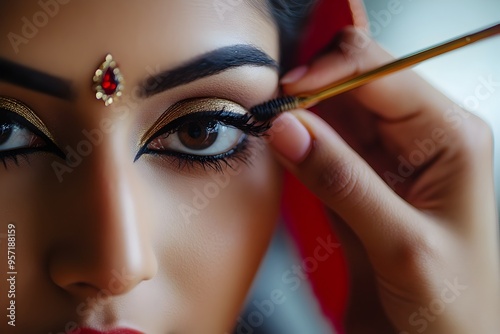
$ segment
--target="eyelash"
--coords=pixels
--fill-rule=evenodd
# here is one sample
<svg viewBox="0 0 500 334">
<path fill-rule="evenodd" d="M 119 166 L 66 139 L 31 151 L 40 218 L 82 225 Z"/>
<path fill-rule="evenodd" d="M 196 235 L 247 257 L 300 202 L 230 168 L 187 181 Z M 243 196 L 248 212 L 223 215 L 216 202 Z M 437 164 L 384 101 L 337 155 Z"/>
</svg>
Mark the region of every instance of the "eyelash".
<svg viewBox="0 0 500 334">
<path fill-rule="evenodd" d="M 149 139 L 140 150 L 136 156 L 135 161 L 139 159 L 144 153 L 167 158 L 180 170 L 187 168 L 191 168 L 200 167 L 204 170 L 211 169 L 221 173 L 225 167 L 234 169 L 232 162 L 242 162 L 246 164 L 250 164 L 249 153 L 252 147 L 252 142 L 246 137 L 235 147 L 230 151 L 214 156 L 202 156 L 194 155 L 173 151 L 160 152 L 151 150 L 147 148 L 150 142 L 159 136 L 164 135 L 170 135 L 178 131 L 183 124 L 190 121 L 199 121 L 210 120 L 239 129 L 247 136 L 260 137 L 267 135 L 265 133 L 271 126 L 270 122 L 259 122 L 253 121 L 251 116 L 247 114 L 239 114 L 224 109 L 217 111 L 211 111 L 195 113 L 181 117 L 173 121 L 166 125 Z M 30 148 L 23 148 L 0 152 L 0 161 L 6 169 L 9 161 L 13 161 L 18 167 L 19 163 L 19 158 L 23 158 L 29 163 L 29 155 L 33 153 L 48 152 L 52 152 L 64 159 L 65 155 L 55 144 L 34 126 L 22 117 L 9 111 L 3 110 L 6 114 L 2 117 L 6 119 L 8 124 L 16 124 L 27 129 L 43 139 L 46 145 L 42 147 Z"/>
<path fill-rule="evenodd" d="M 40 147 L 31 147 L 21 148 L 5 151 L 0 151 L 0 161 L 6 170 L 8 167 L 8 163 L 13 162 L 17 166 L 19 166 L 19 158 L 24 158 L 29 164 L 29 156 L 36 153 L 47 152 L 53 153 L 60 157 L 64 158 L 64 154 L 49 138 L 23 117 L 17 114 L 7 110 L 1 110 L 4 115 L 0 115 L 0 120 L 4 119 L 8 125 L 17 125 L 27 129 L 34 134 L 42 139 L 45 143 L 45 145 Z"/>
<path fill-rule="evenodd" d="M 193 168 L 200 167 L 204 170 L 210 169 L 219 172 L 223 172 L 225 166 L 234 170 L 233 162 L 241 162 L 250 165 L 249 153 L 252 147 L 252 143 L 248 138 L 248 136 L 257 137 L 266 136 L 265 132 L 270 128 L 270 123 L 253 121 L 251 116 L 247 114 L 239 114 L 222 109 L 218 111 L 209 111 L 190 114 L 179 118 L 166 125 L 147 140 L 136 156 L 136 161 L 144 154 L 148 154 L 167 158 L 180 170 L 187 168 Z M 247 136 L 239 144 L 231 150 L 222 154 L 214 156 L 208 156 L 194 155 L 173 151 L 168 151 L 160 152 L 148 149 L 148 145 L 155 139 L 160 136 L 168 136 L 174 134 L 180 129 L 182 125 L 190 121 L 204 121 L 207 120 L 214 120 L 227 126 L 231 126 L 240 130 Z"/>
<path fill-rule="evenodd" d="M 36 153 L 42 151 L 47 151 L 42 148 L 30 149 L 25 148 L 27 149 L 18 149 L 10 151 L 4 152 L 0 152 L 0 161 L 3 165 L 6 170 L 8 167 L 8 162 L 11 161 L 17 166 L 19 166 L 19 158 L 23 158 L 24 159 L 29 163 L 29 155 L 32 153 Z"/>
<path fill-rule="evenodd" d="M 16 152 L 17 150 L 12 151 L 14 152 L 0 152 L 0 161 L 3 165 L 6 170 L 8 167 L 8 162 L 10 161 L 14 162 L 16 166 L 19 166 L 19 158 L 24 158 L 29 164 L 28 154 L 33 152 Z"/>
</svg>

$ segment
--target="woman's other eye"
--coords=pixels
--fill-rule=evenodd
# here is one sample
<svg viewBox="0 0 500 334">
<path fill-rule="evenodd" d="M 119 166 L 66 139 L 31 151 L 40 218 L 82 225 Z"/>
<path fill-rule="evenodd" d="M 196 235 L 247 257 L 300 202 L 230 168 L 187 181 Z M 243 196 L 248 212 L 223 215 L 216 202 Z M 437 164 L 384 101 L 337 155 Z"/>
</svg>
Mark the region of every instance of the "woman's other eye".
<svg viewBox="0 0 500 334">
<path fill-rule="evenodd" d="M 46 146 L 46 141 L 25 127 L 17 123 L 5 121 L 0 120 L 0 152 L 2 153 L 10 151 L 25 149 L 40 148 Z"/>
<path fill-rule="evenodd" d="M 18 156 L 26 157 L 28 154 L 42 151 L 54 153 L 59 157 L 64 158 L 65 154 L 56 146 L 52 136 L 46 126 L 30 108 L 21 102 L 12 98 L 4 97 L 0 97 L 0 160 L 6 168 L 6 161 L 11 158 L 17 165 L 17 160 Z"/>
<path fill-rule="evenodd" d="M 219 156 L 224 155 L 232 151 L 246 138 L 246 134 L 242 131 L 232 126 L 228 126 L 220 121 L 211 119 L 201 119 L 188 121 L 182 124 L 175 129 L 165 134 L 160 135 L 151 141 L 147 146 L 148 150 L 159 153 L 164 152 L 174 152 L 191 155 L 200 156 Z"/>
</svg>

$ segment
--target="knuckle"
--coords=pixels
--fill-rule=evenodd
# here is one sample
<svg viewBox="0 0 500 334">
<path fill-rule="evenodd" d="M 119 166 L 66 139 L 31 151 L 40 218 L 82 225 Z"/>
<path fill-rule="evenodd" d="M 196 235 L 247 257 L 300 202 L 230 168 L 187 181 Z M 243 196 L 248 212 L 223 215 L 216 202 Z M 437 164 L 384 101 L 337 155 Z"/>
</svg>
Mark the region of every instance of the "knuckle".
<svg viewBox="0 0 500 334">
<path fill-rule="evenodd" d="M 443 240 L 438 237 L 438 233 L 413 232 L 411 236 L 403 239 L 396 250 L 396 262 L 401 269 L 408 273 L 416 273 L 425 272 L 429 267 L 434 266 L 442 262 L 441 257 Z"/>
<path fill-rule="evenodd" d="M 381 60 L 380 58 L 378 45 L 376 41 L 372 39 L 366 31 L 359 28 L 349 27 L 344 30 L 342 36 L 339 50 L 346 62 L 355 69 L 355 73 L 360 74 L 374 67 L 382 64 L 391 59 Z"/>
<path fill-rule="evenodd" d="M 366 49 L 374 43 L 374 41 L 368 34 L 365 30 L 351 26 L 344 28 L 343 35 L 343 40 L 347 43 L 352 45 L 360 49 Z"/>
<path fill-rule="evenodd" d="M 330 202 L 342 202 L 349 198 L 353 197 L 353 193 L 357 192 L 359 188 L 359 170 L 355 168 L 352 162 L 343 161 L 331 159 L 324 164 L 321 172 L 319 173 L 316 181 L 317 187 L 325 198 Z"/>
<path fill-rule="evenodd" d="M 484 147 L 492 148 L 493 144 L 493 133 L 492 129 L 488 123 L 482 119 L 476 116 L 475 115 L 472 119 L 471 125 L 475 140 L 479 140 L 479 144 L 480 144 Z"/>
<path fill-rule="evenodd" d="M 467 120 L 465 128 L 461 135 L 462 142 L 462 146 L 465 152 L 472 156 L 491 156 L 493 149 L 493 132 L 489 124 L 479 117 L 472 114 L 468 120 Z"/>
</svg>

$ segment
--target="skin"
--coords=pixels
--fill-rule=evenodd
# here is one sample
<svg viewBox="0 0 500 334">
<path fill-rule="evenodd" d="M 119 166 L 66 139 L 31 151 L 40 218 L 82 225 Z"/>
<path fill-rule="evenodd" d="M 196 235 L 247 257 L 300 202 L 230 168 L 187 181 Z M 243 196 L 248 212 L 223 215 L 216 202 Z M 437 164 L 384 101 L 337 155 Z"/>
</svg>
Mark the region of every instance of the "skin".
<svg viewBox="0 0 500 334">
<path fill-rule="evenodd" d="M 248 289 L 271 237 L 277 218 L 281 185 L 280 170 L 262 139 L 252 138 L 253 147 L 247 164 L 234 162 L 235 172 L 226 167 L 219 173 L 198 167 L 177 168 L 176 163 L 159 157 L 144 156 L 134 163 L 141 137 L 170 105 L 187 98 L 213 96 L 231 100 L 247 108 L 271 98 L 276 94 L 278 76 L 275 70 L 263 67 L 241 67 L 142 99 L 134 95 L 133 90 L 149 73 L 169 69 L 203 53 L 226 45 L 253 44 L 278 61 L 278 32 L 269 18 L 252 4 L 244 3 L 221 19 L 210 1 L 178 1 L 132 2 L 124 7 L 120 1 L 75 1 L 60 7 L 60 12 L 16 53 L 7 38 L 0 39 L 0 56 L 70 81 L 77 94 L 73 102 L 56 98 L 0 81 L 0 95 L 16 98 L 31 107 L 45 124 L 63 151 L 68 147 L 75 148 L 85 138 L 81 132 L 101 129 L 101 122 L 108 119 L 114 130 L 104 133 L 100 144 L 94 145 L 90 154 L 59 182 L 51 165 L 53 161 L 65 162 L 51 153 L 37 153 L 0 169 L 0 232 L 6 234 L 8 222 L 16 224 L 16 328 L 8 326 L 4 316 L 0 324 L 0 331 L 12 333 L 61 333 L 75 325 L 103 330 L 126 327 L 149 333 L 223 333 L 231 331 Z M 122 99 L 109 107 L 94 98 L 91 83 L 92 76 L 107 52 L 112 52 L 127 82 Z M 0 35 L 6 36 L 8 32 L 20 33 L 22 16 L 30 17 L 40 9 L 37 1 L 3 3 L 1 11 L 10 15 L 0 23 Z M 217 178 L 225 183 L 203 208 L 187 217 L 179 210 L 182 205 L 194 206 L 195 189 L 202 191 Z M 8 307 L 2 283 L 1 310 Z M 1 281 L 6 281 L 6 270 L 1 270 Z M 2 255 L 7 253 L 6 244 L 2 241 Z"/>
</svg>

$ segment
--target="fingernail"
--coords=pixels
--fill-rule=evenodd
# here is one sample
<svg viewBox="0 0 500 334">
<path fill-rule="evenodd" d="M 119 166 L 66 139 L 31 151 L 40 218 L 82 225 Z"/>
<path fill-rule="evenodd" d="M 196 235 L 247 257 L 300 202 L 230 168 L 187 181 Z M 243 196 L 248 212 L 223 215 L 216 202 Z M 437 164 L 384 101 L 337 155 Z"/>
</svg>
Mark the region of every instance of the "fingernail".
<svg viewBox="0 0 500 334">
<path fill-rule="evenodd" d="M 295 82 L 302 78 L 307 72 L 309 68 L 305 65 L 302 66 L 298 67 L 290 71 L 281 78 L 280 83 L 283 84 L 290 84 Z"/>
<path fill-rule="evenodd" d="M 289 113 L 284 113 L 273 121 L 273 128 L 278 129 L 272 132 L 270 143 L 273 148 L 276 151 L 291 162 L 296 164 L 302 162 L 306 157 L 310 150 L 312 141 L 311 137 L 308 131 L 300 121 L 293 115 Z"/>
</svg>

